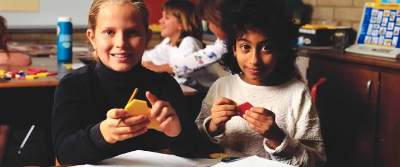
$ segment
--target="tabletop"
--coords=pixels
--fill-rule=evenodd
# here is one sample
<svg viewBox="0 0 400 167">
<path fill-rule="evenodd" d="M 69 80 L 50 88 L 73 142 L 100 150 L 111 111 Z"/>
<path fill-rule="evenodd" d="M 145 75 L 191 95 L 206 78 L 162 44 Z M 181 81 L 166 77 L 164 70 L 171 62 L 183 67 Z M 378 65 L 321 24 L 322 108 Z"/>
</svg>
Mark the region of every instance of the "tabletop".
<svg viewBox="0 0 400 167">
<path fill-rule="evenodd" d="M 70 71 L 66 69 L 63 65 L 57 65 L 57 61 L 55 56 L 51 56 L 49 57 L 32 57 L 32 65 L 27 67 L 28 66 L 0 66 L 0 68 L 7 71 L 20 70 L 26 70 L 33 67 L 46 69 L 49 71 L 59 72 L 57 75 L 40 78 L 32 80 L 23 80 L 13 79 L 9 81 L 0 81 L 0 88 L 7 88 L 30 87 L 55 87 L 58 85 L 59 81 L 64 75 Z M 197 90 L 185 85 L 180 85 L 183 92 L 185 96 L 192 96 L 198 94 Z M 85 57 L 74 57 L 72 64 L 72 69 L 78 68 L 84 65 L 81 59 L 84 60 Z"/>
</svg>

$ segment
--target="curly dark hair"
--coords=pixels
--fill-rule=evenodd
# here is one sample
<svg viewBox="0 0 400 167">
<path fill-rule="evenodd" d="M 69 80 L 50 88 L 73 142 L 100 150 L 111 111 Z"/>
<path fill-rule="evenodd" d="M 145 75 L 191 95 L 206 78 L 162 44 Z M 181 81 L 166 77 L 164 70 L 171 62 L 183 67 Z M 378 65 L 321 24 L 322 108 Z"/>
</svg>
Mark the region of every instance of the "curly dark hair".
<svg viewBox="0 0 400 167">
<path fill-rule="evenodd" d="M 241 73 L 242 72 L 233 54 L 233 50 L 237 38 L 240 37 L 250 30 L 256 30 L 262 33 L 268 38 L 271 45 L 272 54 L 277 60 L 277 64 L 271 75 L 269 82 L 273 84 L 279 84 L 287 81 L 293 78 L 296 74 L 295 62 L 296 56 L 295 50 L 293 48 L 297 38 L 297 31 L 292 21 L 292 14 L 289 12 L 287 4 L 281 0 L 231 0 L 223 2 L 222 6 L 222 29 L 227 35 L 227 44 L 228 52 L 222 57 L 223 65 L 230 69 L 233 74 Z"/>
</svg>

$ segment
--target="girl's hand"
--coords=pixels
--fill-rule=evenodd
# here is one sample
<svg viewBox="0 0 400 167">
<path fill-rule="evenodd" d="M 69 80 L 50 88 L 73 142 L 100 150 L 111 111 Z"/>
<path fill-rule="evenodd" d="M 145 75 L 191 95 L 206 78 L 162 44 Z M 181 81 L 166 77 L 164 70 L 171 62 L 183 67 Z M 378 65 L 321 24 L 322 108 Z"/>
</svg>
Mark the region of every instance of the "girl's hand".
<svg viewBox="0 0 400 167">
<path fill-rule="evenodd" d="M 263 108 L 255 107 L 253 107 L 248 110 L 247 110 L 243 116 L 243 117 L 248 123 L 251 128 L 258 133 L 268 139 L 267 146 L 274 149 L 275 148 L 279 146 L 283 140 L 285 136 L 284 132 L 278 127 L 275 121 L 275 115 L 273 112 Z"/>
<path fill-rule="evenodd" d="M 107 118 L 103 121 L 100 124 L 100 131 L 106 142 L 113 144 L 119 141 L 121 141 L 138 136 L 147 132 L 147 125 L 148 125 L 150 121 L 149 120 L 145 115 L 127 116 L 126 111 L 122 109 L 112 109 L 107 112 Z"/>
<path fill-rule="evenodd" d="M 171 106 L 169 102 L 160 100 L 154 95 L 147 91 L 146 94 L 147 99 L 148 99 L 152 106 L 151 111 L 150 117 L 155 119 L 160 122 L 160 130 L 170 137 L 174 137 L 179 135 L 181 131 L 181 126 L 180 121 L 176 113 L 174 108 Z"/>
<path fill-rule="evenodd" d="M 211 120 L 208 126 L 208 130 L 211 135 L 219 134 L 219 133 L 224 131 L 224 126 L 227 121 L 233 116 L 237 115 L 235 102 L 227 98 L 222 97 L 222 98 L 216 100 L 213 105 L 211 109 Z"/>
</svg>

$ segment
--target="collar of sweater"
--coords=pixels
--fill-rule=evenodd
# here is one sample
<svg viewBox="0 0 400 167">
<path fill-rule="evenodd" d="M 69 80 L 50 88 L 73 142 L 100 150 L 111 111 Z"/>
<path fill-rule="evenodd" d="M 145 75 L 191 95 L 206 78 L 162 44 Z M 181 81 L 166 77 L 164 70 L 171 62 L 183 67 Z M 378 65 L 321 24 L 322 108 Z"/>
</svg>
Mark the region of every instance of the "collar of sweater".
<svg viewBox="0 0 400 167">
<path fill-rule="evenodd" d="M 124 72 L 118 72 L 111 69 L 105 65 L 100 61 L 96 64 L 95 70 L 100 80 L 105 81 L 112 84 L 120 85 L 129 84 L 133 82 L 131 81 L 137 81 L 141 80 L 139 78 L 144 76 L 145 69 L 139 64 L 133 66 L 131 70 Z"/>
</svg>

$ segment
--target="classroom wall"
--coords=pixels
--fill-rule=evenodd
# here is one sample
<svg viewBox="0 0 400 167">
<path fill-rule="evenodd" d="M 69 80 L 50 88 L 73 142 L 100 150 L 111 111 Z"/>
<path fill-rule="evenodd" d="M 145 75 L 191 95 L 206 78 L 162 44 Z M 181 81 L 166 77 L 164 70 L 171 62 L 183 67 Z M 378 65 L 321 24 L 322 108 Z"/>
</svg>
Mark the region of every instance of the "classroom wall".
<svg viewBox="0 0 400 167">
<path fill-rule="evenodd" d="M 86 27 L 87 23 L 87 17 L 90 5 L 91 0 L 40 0 L 39 11 L 35 12 L 8 11 L 0 11 L 0 15 L 3 15 L 7 20 L 9 28 L 27 29 L 34 28 L 55 28 L 57 23 L 57 18 L 60 16 L 71 16 L 74 27 Z"/>
<path fill-rule="evenodd" d="M 350 26 L 357 30 L 359 29 L 359 22 L 361 18 L 363 11 L 363 7 L 366 2 L 374 2 L 374 0 L 303 0 L 304 4 L 312 5 L 313 10 L 311 23 L 334 23 L 338 25 L 343 25 Z"/>
</svg>

